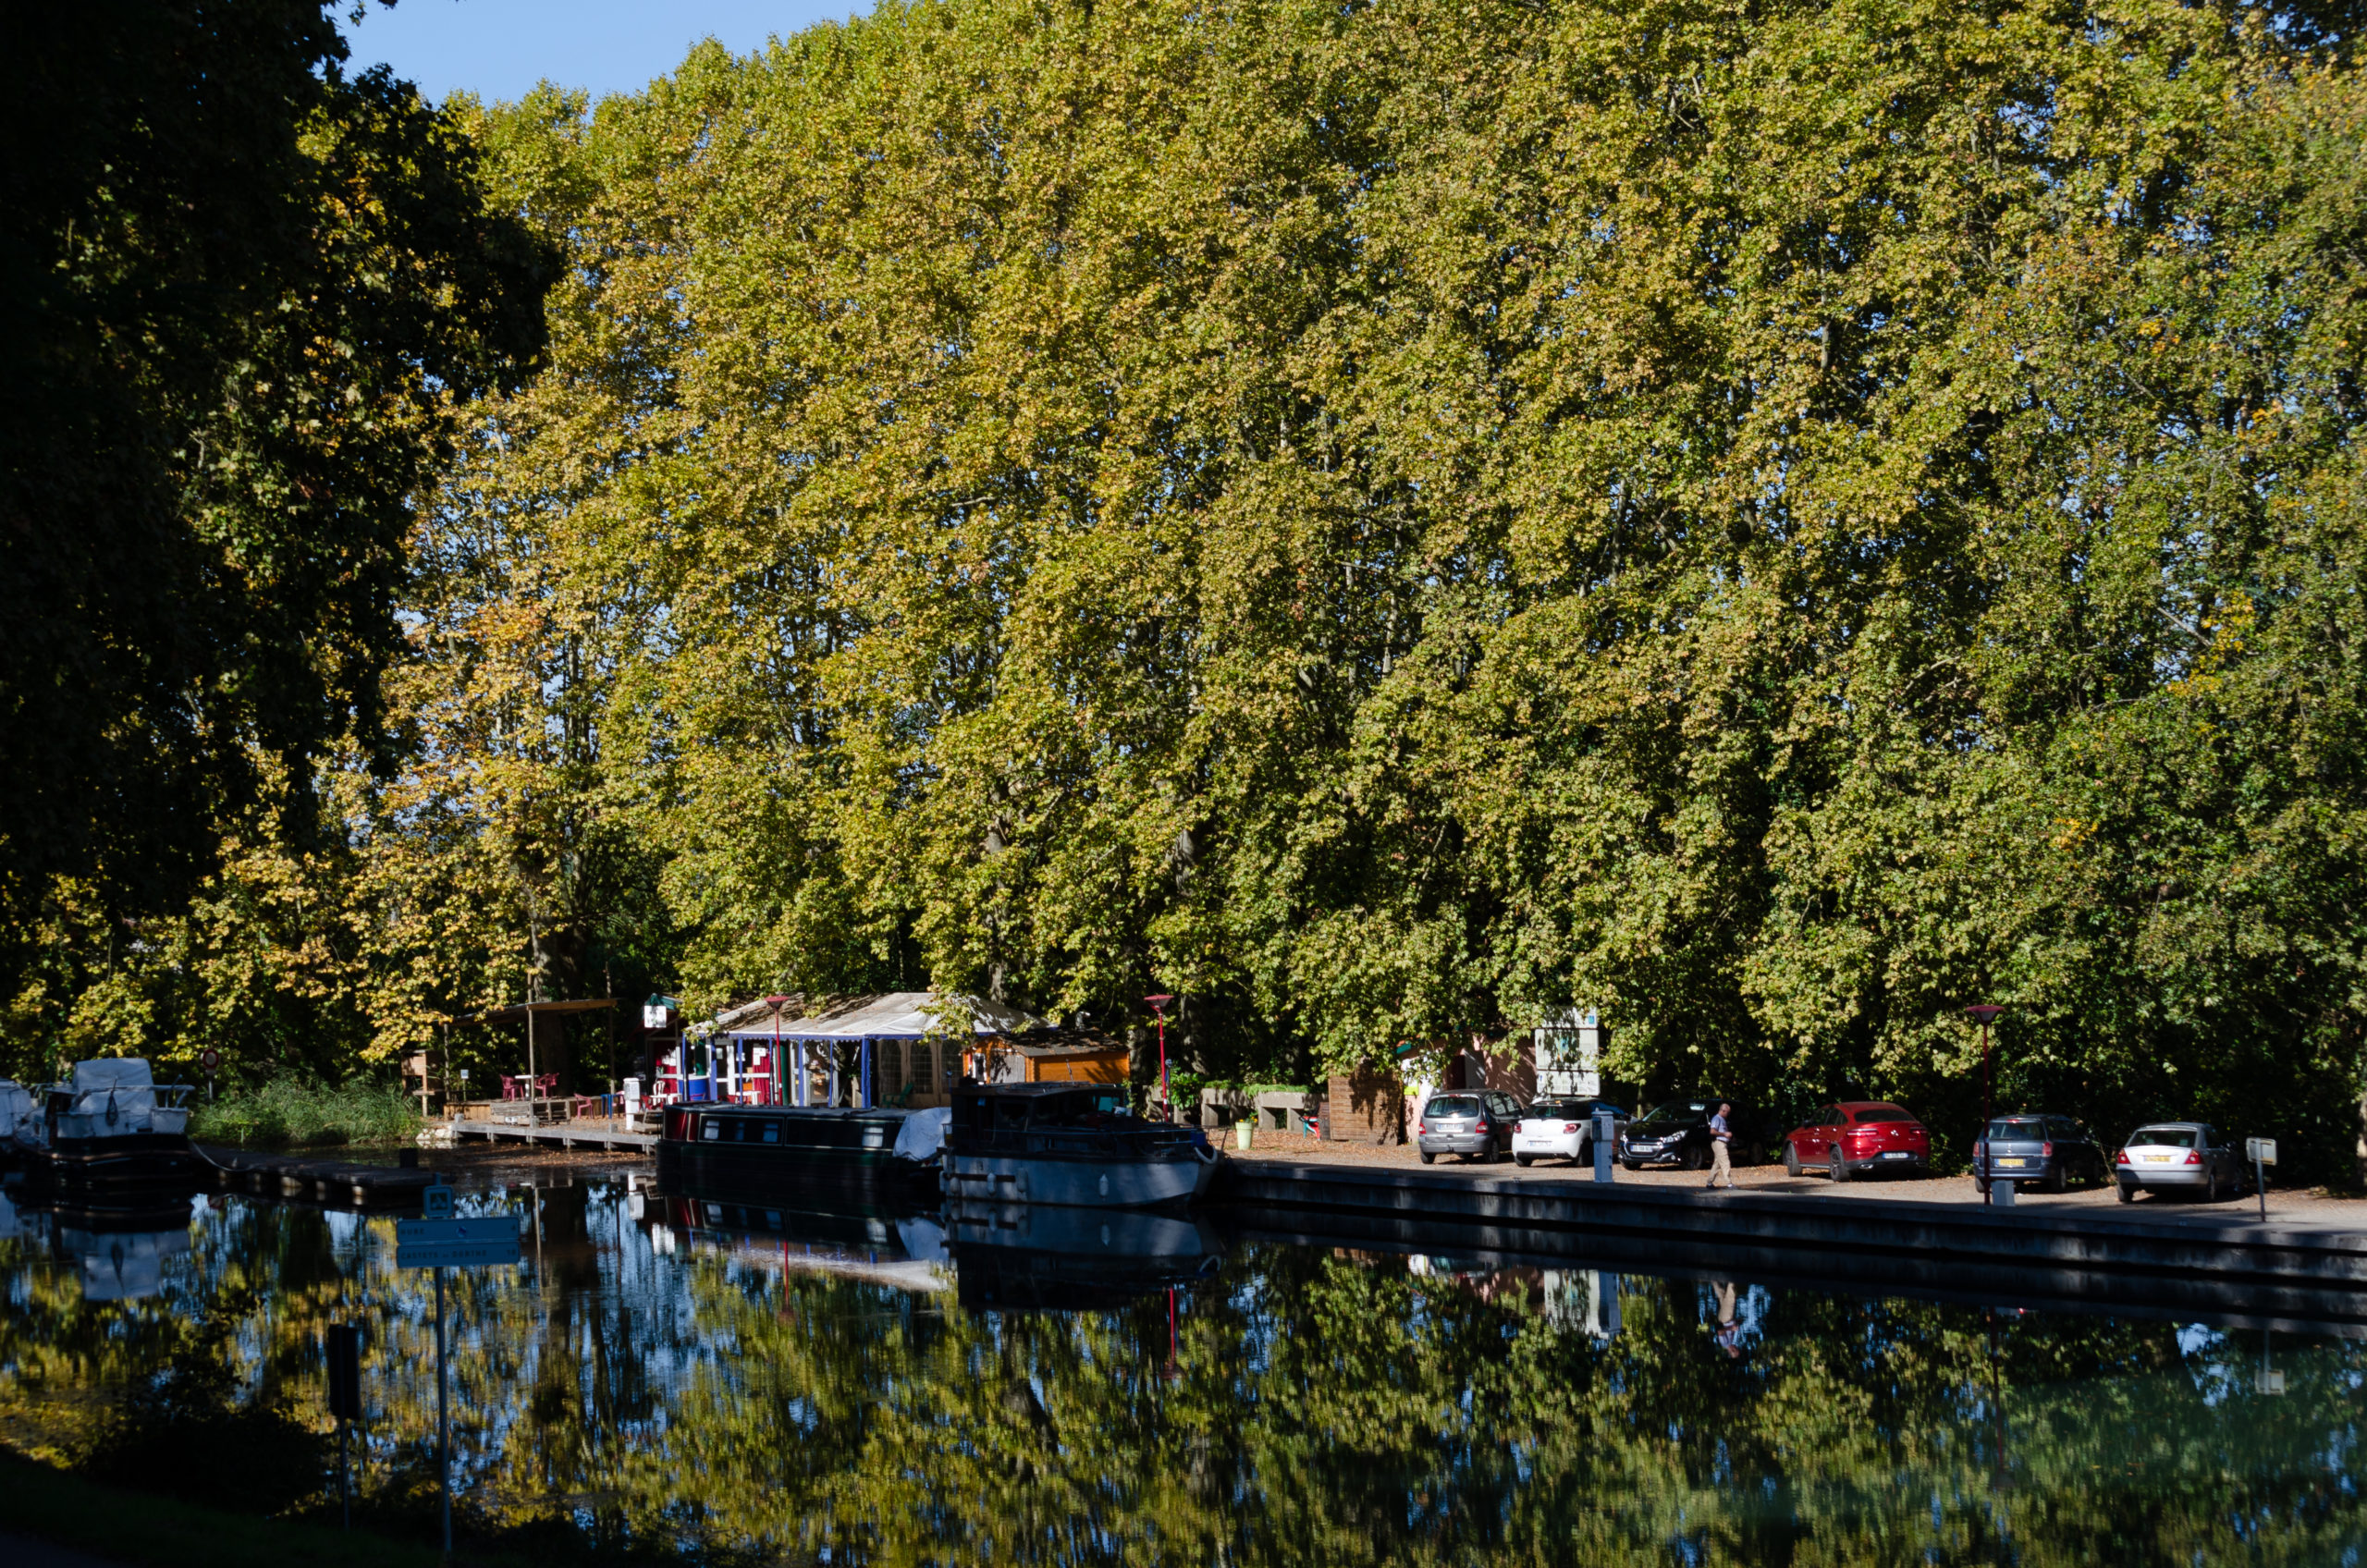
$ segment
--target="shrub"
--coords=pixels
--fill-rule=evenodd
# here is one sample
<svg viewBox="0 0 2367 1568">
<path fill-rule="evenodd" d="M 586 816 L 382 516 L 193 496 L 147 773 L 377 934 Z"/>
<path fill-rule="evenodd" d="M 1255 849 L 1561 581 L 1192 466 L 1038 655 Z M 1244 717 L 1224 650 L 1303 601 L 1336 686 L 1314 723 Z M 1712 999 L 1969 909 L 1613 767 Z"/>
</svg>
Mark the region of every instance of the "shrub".
<svg viewBox="0 0 2367 1568">
<path fill-rule="evenodd" d="M 215 1142 L 261 1146 L 276 1146 L 404 1142 L 415 1137 L 422 1122 L 414 1104 L 397 1089 L 358 1082 L 334 1087 L 291 1080 L 277 1080 L 195 1107 L 190 1130 L 193 1136 Z"/>
</svg>

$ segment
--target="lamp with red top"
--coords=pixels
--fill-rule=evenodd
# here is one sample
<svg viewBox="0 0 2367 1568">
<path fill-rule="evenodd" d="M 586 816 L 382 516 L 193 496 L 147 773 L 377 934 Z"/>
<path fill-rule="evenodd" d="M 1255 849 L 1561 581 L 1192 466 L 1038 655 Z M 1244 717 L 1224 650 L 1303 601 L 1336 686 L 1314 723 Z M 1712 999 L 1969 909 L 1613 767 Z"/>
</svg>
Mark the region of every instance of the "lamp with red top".
<svg viewBox="0 0 2367 1568">
<path fill-rule="evenodd" d="M 1157 1020 L 1161 1097 L 1166 1121 L 1172 1122 L 1173 1117 L 1167 1058 L 1164 1047 L 1164 1007 L 1176 998 L 1168 993 L 1145 997 L 1145 1002 L 1152 1007 Z"/>
<path fill-rule="evenodd" d="M 1988 1155 L 1990 1125 L 1993 1116 L 1990 1037 L 1993 1023 L 2007 1010 L 1995 1004 L 1976 1004 L 1965 1008 L 1965 1014 L 1981 1027 L 1983 1063 L 1983 1111 L 1981 1140 L 1979 1145 L 1983 1179 L 1991 1175 Z M 1984 1180 L 1983 1203 L 1993 1202 L 1990 1189 L 1994 1183 Z"/>
</svg>

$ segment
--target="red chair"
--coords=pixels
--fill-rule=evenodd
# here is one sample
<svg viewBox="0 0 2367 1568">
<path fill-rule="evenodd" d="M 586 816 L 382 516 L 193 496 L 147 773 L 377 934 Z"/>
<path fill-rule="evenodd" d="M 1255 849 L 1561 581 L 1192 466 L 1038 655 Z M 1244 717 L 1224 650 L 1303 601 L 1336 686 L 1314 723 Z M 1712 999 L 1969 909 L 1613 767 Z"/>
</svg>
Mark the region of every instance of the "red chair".
<svg viewBox="0 0 2367 1568">
<path fill-rule="evenodd" d="M 520 1098 L 518 1080 L 511 1075 L 498 1075 L 501 1087 L 501 1097 L 506 1101 Z"/>
</svg>

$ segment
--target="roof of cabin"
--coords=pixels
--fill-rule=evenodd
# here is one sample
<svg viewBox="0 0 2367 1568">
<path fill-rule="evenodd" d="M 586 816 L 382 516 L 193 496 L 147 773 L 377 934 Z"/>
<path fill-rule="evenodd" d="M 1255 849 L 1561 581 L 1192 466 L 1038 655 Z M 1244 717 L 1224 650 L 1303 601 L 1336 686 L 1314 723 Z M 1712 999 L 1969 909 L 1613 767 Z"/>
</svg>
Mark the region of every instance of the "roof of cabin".
<svg viewBox="0 0 2367 1568">
<path fill-rule="evenodd" d="M 947 1035 L 1003 1035 L 1044 1029 L 1044 1022 L 1009 1005 L 966 994 L 913 991 L 845 998 L 792 1018 L 788 1002 L 777 1026 L 770 1004 L 760 1003 L 734 1011 L 735 1015 L 754 1012 L 743 1022 L 719 1023 L 716 1033 L 754 1038 L 813 1041 L 854 1040 L 865 1038 L 913 1039 Z"/>
</svg>

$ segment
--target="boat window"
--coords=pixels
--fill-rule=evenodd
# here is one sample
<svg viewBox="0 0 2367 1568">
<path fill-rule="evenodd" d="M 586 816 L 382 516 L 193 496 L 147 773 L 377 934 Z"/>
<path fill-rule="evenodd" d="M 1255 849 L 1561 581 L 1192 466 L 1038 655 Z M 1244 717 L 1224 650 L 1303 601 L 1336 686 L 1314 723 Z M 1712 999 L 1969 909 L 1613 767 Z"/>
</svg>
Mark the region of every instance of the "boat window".
<svg viewBox="0 0 2367 1568">
<path fill-rule="evenodd" d="M 1021 1130 L 1028 1125 L 1030 1107 L 1024 1098 L 1013 1096 L 991 1100 L 994 1127 L 1004 1130 Z"/>
<path fill-rule="evenodd" d="M 702 1121 L 702 1137 L 708 1141 L 717 1141 L 720 1139 L 722 1131 L 721 1123 L 712 1119 L 706 1119 Z"/>
<path fill-rule="evenodd" d="M 763 1141 L 769 1144 L 778 1144 L 780 1140 L 780 1125 L 779 1121 L 773 1121 L 764 1123 Z"/>
</svg>

